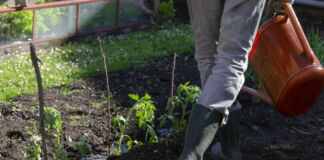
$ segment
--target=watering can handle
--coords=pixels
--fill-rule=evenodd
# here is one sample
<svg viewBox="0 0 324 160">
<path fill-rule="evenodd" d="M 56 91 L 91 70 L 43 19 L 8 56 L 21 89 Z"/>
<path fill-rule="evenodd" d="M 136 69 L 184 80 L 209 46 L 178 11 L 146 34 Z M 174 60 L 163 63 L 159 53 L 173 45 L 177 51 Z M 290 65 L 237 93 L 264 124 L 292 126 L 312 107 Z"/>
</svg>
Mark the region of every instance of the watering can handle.
<svg viewBox="0 0 324 160">
<path fill-rule="evenodd" d="M 311 61 L 309 62 L 314 62 L 314 54 L 309 44 L 301 26 L 293 9 L 291 4 L 288 2 L 282 2 L 283 7 L 284 6 L 286 13 L 291 21 L 293 26 L 300 41 L 302 45 L 304 50 L 303 54 L 307 60 Z"/>
</svg>

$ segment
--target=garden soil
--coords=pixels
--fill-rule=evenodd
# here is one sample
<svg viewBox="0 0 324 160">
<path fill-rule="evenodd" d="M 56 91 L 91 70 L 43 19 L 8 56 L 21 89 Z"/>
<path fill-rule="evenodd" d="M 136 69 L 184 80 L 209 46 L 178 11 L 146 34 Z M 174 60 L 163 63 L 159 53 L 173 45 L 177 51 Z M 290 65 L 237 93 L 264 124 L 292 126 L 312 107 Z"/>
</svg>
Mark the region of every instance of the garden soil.
<svg viewBox="0 0 324 160">
<path fill-rule="evenodd" d="M 239 96 L 240 101 L 243 105 L 240 129 L 240 135 L 241 148 L 244 159 L 251 160 L 263 159 L 272 160 L 286 159 L 295 160 L 299 159 L 316 160 L 324 159 L 324 112 L 323 101 L 321 101 L 309 111 L 302 115 L 291 118 L 285 117 L 280 114 L 272 107 L 260 102 L 254 102 L 250 96 L 243 92 Z M 87 143 L 91 145 L 95 152 L 99 153 L 107 151 L 107 119 L 105 97 L 105 76 L 101 75 L 82 80 L 68 85 L 52 88 L 45 90 L 45 103 L 47 107 L 54 107 L 59 110 L 64 121 L 61 136 L 62 147 L 66 150 L 65 155 L 73 159 L 80 159 L 79 154 L 73 144 L 84 137 Z M 150 94 L 157 108 L 157 117 L 165 112 L 166 101 L 170 93 L 172 62 L 173 55 L 154 61 L 143 68 L 112 72 L 109 77 L 112 94 L 112 115 L 125 115 L 134 102 L 127 95 L 131 93 L 137 93 L 142 97 L 146 92 Z M 31 119 L 38 119 L 37 94 L 25 94 L 0 104 L 1 121 L 0 140 L 0 159 L 23 159 L 26 146 L 32 145 L 31 137 L 26 131 L 32 127 Z M 181 154 L 185 132 L 179 132 L 168 138 L 162 137 L 158 144 L 150 144 L 135 148 L 119 157 L 112 157 L 109 159 L 132 160 L 174 160 Z M 177 56 L 177 63 L 175 73 L 175 85 L 189 81 L 194 85 L 199 85 L 199 76 L 193 54 L 187 53 Z M 126 133 L 135 139 L 143 141 L 144 133 L 138 128 L 135 120 L 126 128 Z M 51 158 L 56 149 L 52 141 L 48 147 Z M 118 131 L 112 131 L 114 141 L 119 137 Z M 206 153 L 206 160 L 210 159 Z M 70 138 L 74 142 L 69 142 Z"/>
<path fill-rule="evenodd" d="M 245 160 L 324 160 L 324 96 L 321 97 L 317 104 L 304 114 L 294 117 L 285 117 L 276 111 L 275 108 L 257 100 L 242 91 L 238 98 L 243 106 L 240 127 L 240 146 Z M 105 97 L 106 93 L 105 76 L 100 75 L 81 80 L 71 84 L 47 89 L 45 91 L 45 106 L 54 107 L 61 113 L 62 119 L 64 121 L 60 138 L 61 145 L 64 149 L 64 155 L 72 159 L 82 159 L 74 144 L 84 137 L 95 153 L 105 154 L 107 150 L 107 105 Z M 112 97 L 112 116 L 121 115 L 126 116 L 128 109 L 135 103 L 127 95 L 133 93 L 142 96 L 147 93 L 151 96 L 157 109 L 156 118 L 165 113 L 167 99 L 170 95 L 171 76 L 173 56 L 170 55 L 151 62 L 142 68 L 136 68 L 109 73 L 110 86 Z M 37 94 L 24 94 L 0 104 L 0 160 L 24 159 L 24 154 L 26 147 L 33 144 L 29 133 L 33 127 L 33 119 L 38 120 Z M 130 151 L 118 157 L 112 157 L 108 159 L 129 160 L 176 160 L 181 153 L 185 136 L 185 132 L 178 132 L 167 138 L 161 136 L 157 144 L 146 144 Z M 175 86 L 190 80 L 190 84 L 199 86 L 199 75 L 193 53 L 184 53 L 177 56 L 177 61 L 175 73 Z M 140 141 L 144 141 L 144 133 L 137 126 L 136 119 L 126 127 L 126 134 Z M 48 153 L 52 159 L 55 152 L 55 145 L 53 140 L 48 140 Z M 313 24 L 323 29 L 323 23 L 318 21 L 304 20 L 306 24 Z M 113 141 L 117 140 L 119 132 L 113 129 L 112 136 Z M 204 159 L 211 160 L 207 152 Z M 183 18 L 188 18 L 187 14 L 182 14 Z M 246 84 L 251 84 L 251 80 L 247 80 Z M 156 129 L 158 129 L 158 121 L 156 121 Z M 177 9 L 186 10 L 181 7 Z"/>
</svg>

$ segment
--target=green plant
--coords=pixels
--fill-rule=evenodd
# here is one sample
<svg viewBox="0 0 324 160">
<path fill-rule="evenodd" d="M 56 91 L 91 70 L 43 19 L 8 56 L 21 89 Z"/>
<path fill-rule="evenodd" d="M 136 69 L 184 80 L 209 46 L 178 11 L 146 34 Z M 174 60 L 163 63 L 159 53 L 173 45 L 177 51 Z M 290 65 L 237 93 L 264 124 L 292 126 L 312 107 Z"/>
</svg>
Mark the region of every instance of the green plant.
<svg viewBox="0 0 324 160">
<path fill-rule="evenodd" d="M 44 109 L 45 123 L 45 129 L 50 136 L 52 134 L 51 129 L 54 129 L 56 132 L 56 137 L 55 141 L 56 147 L 56 159 L 62 159 L 63 157 L 62 153 L 62 149 L 60 146 L 60 134 L 63 122 L 61 119 L 60 113 L 54 108 L 50 107 L 48 107 Z"/>
<path fill-rule="evenodd" d="M 189 25 L 177 24 L 173 23 L 160 26 L 156 25 L 150 30 L 143 32 L 138 32 L 120 36 L 107 36 L 102 39 L 103 49 L 109 62 L 107 66 L 109 72 L 113 72 L 118 70 L 143 67 L 153 60 L 159 58 L 166 56 L 175 52 L 180 53 L 191 53 L 194 49 L 194 43 L 192 39 L 192 31 Z M 77 42 L 69 43 L 59 48 L 54 48 L 38 53 L 38 57 L 43 63 L 40 67 L 43 72 L 40 72 L 44 82 L 44 88 L 54 87 L 71 83 L 86 77 L 101 74 L 103 73 L 103 69 L 97 67 L 102 61 L 98 47 L 97 39 L 90 39 L 82 42 Z M 21 54 L 2 60 L 0 64 L 0 100 L 5 100 L 26 93 L 34 94 L 37 90 L 37 86 L 35 80 L 35 74 L 28 54 Z"/>
<path fill-rule="evenodd" d="M 139 98 L 138 94 L 129 94 L 129 97 L 137 102 L 133 105 L 133 107 L 136 111 L 136 117 L 138 118 L 139 128 L 145 130 L 146 134 L 145 138 L 145 142 L 153 143 L 157 143 L 158 139 L 156 134 L 154 130 L 154 123 L 155 113 L 156 109 L 152 101 L 150 96 L 146 93 L 144 97 Z M 149 136 L 149 140 L 148 138 Z"/>
<path fill-rule="evenodd" d="M 80 125 L 79 121 L 75 120 L 73 120 L 68 124 L 72 127 Z"/>
<path fill-rule="evenodd" d="M 33 134 L 30 139 L 33 143 L 33 145 L 26 147 L 24 154 L 25 160 L 41 160 L 41 146 L 40 148 L 41 137 L 37 134 Z"/>
<path fill-rule="evenodd" d="M 36 145 L 32 146 L 28 146 L 26 149 L 24 154 L 25 160 L 41 160 L 41 149 L 40 145 Z"/>
<path fill-rule="evenodd" d="M 168 113 L 165 114 L 160 117 L 159 116 L 160 126 L 161 127 L 167 123 L 167 121 L 171 121 L 173 131 L 174 130 L 181 131 L 185 129 L 187 124 L 185 117 L 190 111 L 187 111 L 187 106 L 190 104 L 195 103 L 198 99 L 200 95 L 201 91 L 199 87 L 194 85 L 190 85 L 189 86 L 190 82 L 186 82 L 185 84 L 180 84 L 177 88 L 177 96 L 174 96 L 171 103 L 167 103 L 171 105 L 169 106 L 168 107 Z M 181 107 L 182 108 L 181 115 L 180 117 L 177 113 L 174 113 L 174 109 L 177 107 Z M 171 100 L 170 98 L 169 101 Z"/>
<path fill-rule="evenodd" d="M 89 154 L 93 154 L 93 150 L 91 145 L 86 142 L 86 138 L 82 137 L 81 137 L 79 141 L 73 144 L 73 145 L 78 151 L 80 153 L 81 157 L 83 157 Z M 69 139 L 70 143 L 72 143 L 72 139 Z"/>
<path fill-rule="evenodd" d="M 2 23 L 0 27 L 0 38 L 7 40 L 13 39 L 26 37 L 28 36 L 30 37 L 32 33 L 33 15 L 33 11 L 18 11 L 20 12 L 6 13 L 0 14 L 0 20 Z"/>
<path fill-rule="evenodd" d="M 137 94 L 129 94 L 130 98 L 136 101 L 136 102 L 128 111 L 126 119 L 122 116 L 121 115 L 117 115 L 112 121 L 112 125 L 114 129 L 118 129 L 120 133 L 119 139 L 115 142 L 114 141 L 113 146 L 116 148 L 114 152 L 115 155 L 119 155 L 123 152 L 125 152 L 128 150 L 123 150 L 122 145 L 124 138 L 129 139 L 126 143 L 129 151 L 132 147 L 136 147 L 141 145 L 144 143 L 133 140 L 132 140 L 130 136 L 126 135 L 125 134 L 125 129 L 127 125 L 131 120 L 131 116 L 133 113 L 133 111 L 136 111 L 136 116 L 138 119 L 139 128 L 143 129 L 146 133 L 145 140 L 148 143 L 156 143 L 158 140 L 157 136 L 154 130 L 154 125 L 153 121 L 155 116 L 154 113 L 156 109 L 151 100 L 151 97 L 147 94 L 144 96 L 140 98 Z"/>
<path fill-rule="evenodd" d="M 132 113 L 133 109 L 131 108 L 128 113 L 126 120 L 123 116 L 117 115 L 112 121 L 112 125 L 114 129 L 119 129 L 120 134 L 119 138 L 115 143 L 114 141 L 113 145 L 115 149 L 114 152 L 113 150 L 114 155 L 119 155 L 123 152 L 127 152 L 126 151 L 122 149 L 122 143 L 125 137 L 126 138 L 128 139 L 127 144 L 132 144 L 133 142 L 133 141 L 130 136 L 126 135 L 125 134 L 125 129 L 130 120 L 130 117 Z M 129 150 L 131 148 L 130 146 Z"/>
<path fill-rule="evenodd" d="M 319 29 L 314 29 L 313 25 L 309 30 L 307 36 L 309 42 L 314 52 L 322 64 L 324 64 L 324 40 L 320 37 L 319 33 Z"/>
<path fill-rule="evenodd" d="M 174 3 L 173 0 L 167 0 L 169 1 L 165 1 L 161 2 L 158 8 L 158 15 L 159 15 L 158 17 L 159 21 L 163 22 L 165 21 L 174 19 L 175 15 Z"/>
</svg>

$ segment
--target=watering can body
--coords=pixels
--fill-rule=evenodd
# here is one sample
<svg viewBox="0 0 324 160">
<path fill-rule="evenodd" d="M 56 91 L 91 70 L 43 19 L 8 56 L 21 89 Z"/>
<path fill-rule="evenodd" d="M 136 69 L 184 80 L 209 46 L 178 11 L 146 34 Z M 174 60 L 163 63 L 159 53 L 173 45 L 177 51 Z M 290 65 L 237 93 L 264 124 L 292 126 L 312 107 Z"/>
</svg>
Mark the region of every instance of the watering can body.
<svg viewBox="0 0 324 160">
<path fill-rule="evenodd" d="M 265 95 L 268 96 L 271 102 L 279 112 L 286 116 L 294 116 L 305 112 L 314 104 L 321 93 L 324 85 L 324 69 L 323 67 L 311 50 L 303 32 L 298 21 L 296 23 L 296 17 L 286 15 L 284 16 L 277 16 L 269 20 L 261 26 L 258 32 L 250 54 L 250 64 L 253 66 L 265 89 Z"/>
</svg>

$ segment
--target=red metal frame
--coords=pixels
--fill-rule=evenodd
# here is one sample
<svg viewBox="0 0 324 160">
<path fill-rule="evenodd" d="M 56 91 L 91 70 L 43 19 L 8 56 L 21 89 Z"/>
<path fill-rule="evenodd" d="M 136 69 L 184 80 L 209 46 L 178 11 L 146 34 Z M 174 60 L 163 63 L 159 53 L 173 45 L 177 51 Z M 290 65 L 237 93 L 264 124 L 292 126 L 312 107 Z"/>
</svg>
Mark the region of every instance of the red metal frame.
<svg viewBox="0 0 324 160">
<path fill-rule="evenodd" d="M 77 12 L 76 25 L 76 33 L 79 33 L 79 28 L 80 14 L 80 4 L 78 4 L 77 7 Z"/>
<path fill-rule="evenodd" d="M 33 20 L 32 33 L 32 39 L 34 42 L 35 38 L 35 28 L 36 14 L 36 10 L 33 10 Z"/>
<path fill-rule="evenodd" d="M 115 14 L 116 16 L 115 19 L 116 17 L 115 22 L 115 26 L 118 26 L 119 24 L 119 11 L 120 1 L 119 0 L 115 0 L 117 1 L 116 4 L 116 14 Z"/>
<path fill-rule="evenodd" d="M 114 0 L 64 0 L 66 1 L 48 2 L 50 3 L 38 4 L 34 4 L 30 5 L 27 7 L 5 8 L 1 8 L 0 10 L 0 14 L 5 13 L 9 13 L 18 11 L 33 10 L 33 17 L 32 36 L 32 40 L 19 43 L 11 44 L 4 45 L 0 46 L 0 49 L 17 46 L 24 45 L 31 43 L 35 43 L 53 40 L 79 36 L 100 32 L 108 31 L 125 28 L 144 24 L 152 24 L 151 20 L 135 23 L 124 25 L 119 26 L 119 12 L 120 0 L 116 0 L 116 12 L 115 14 L 116 18 L 115 22 L 115 26 L 111 27 L 94 30 L 80 33 L 79 29 L 80 25 L 79 26 L 80 18 L 80 8 L 81 4 L 90 3 L 100 2 L 105 1 L 110 2 L 114 2 Z M 65 36 L 61 36 L 36 40 L 35 37 L 35 26 L 37 10 L 39 9 L 64 6 L 68 6 L 70 5 L 77 5 L 76 26 L 76 30 L 75 34 Z"/>
</svg>

